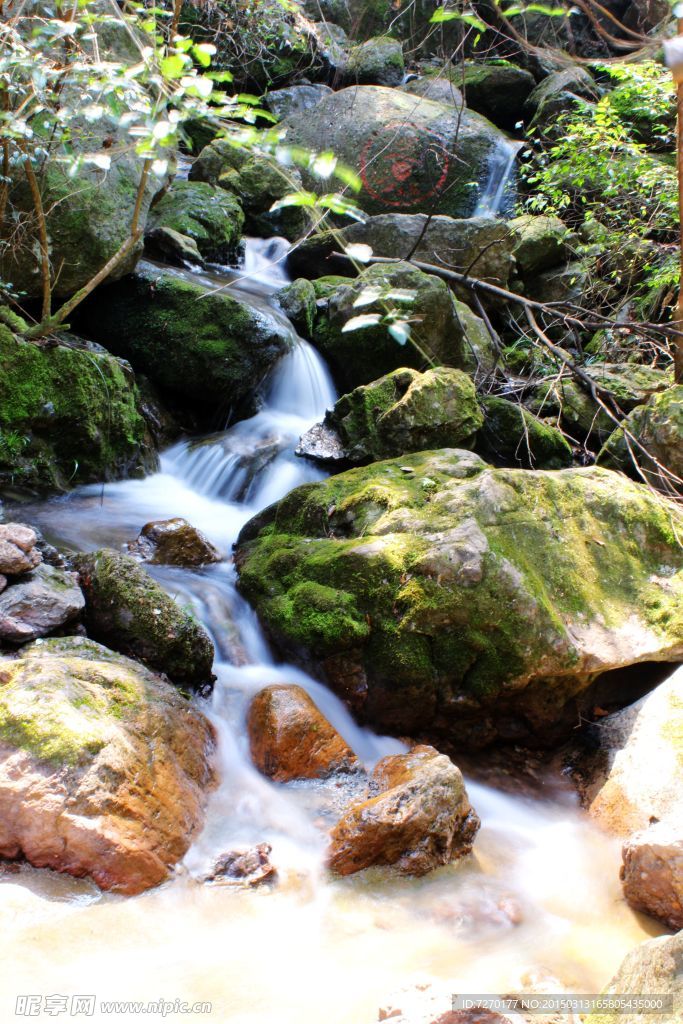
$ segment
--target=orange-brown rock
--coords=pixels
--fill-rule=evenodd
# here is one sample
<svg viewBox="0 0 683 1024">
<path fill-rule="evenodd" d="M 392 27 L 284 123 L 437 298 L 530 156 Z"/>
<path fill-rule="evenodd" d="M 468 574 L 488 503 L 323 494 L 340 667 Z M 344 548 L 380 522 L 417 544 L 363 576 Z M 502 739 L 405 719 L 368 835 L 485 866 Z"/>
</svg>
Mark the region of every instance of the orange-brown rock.
<svg viewBox="0 0 683 1024">
<path fill-rule="evenodd" d="M 624 895 L 630 906 L 654 917 L 673 930 L 683 929 L 683 822 L 679 822 L 677 826 L 667 822 L 659 822 L 627 839 L 622 848 L 623 865 L 621 871 Z"/>
<path fill-rule="evenodd" d="M 396 865 L 402 873 L 422 875 L 469 852 L 479 825 L 479 819 L 471 807 L 460 770 L 445 756 L 429 746 L 417 746 L 406 754 L 389 756 L 380 761 L 373 772 L 371 787 L 377 794 L 367 800 L 351 805 L 330 833 L 329 865 L 338 874 L 347 875 L 374 865 Z"/>
<path fill-rule="evenodd" d="M 348 745 L 322 714 L 306 691 L 295 685 L 274 684 L 261 690 L 252 701 L 248 716 L 248 730 L 252 760 L 261 772 L 275 781 L 283 782 L 298 779 L 322 778 L 332 773 L 353 770 L 358 767 L 357 759 Z"/>
<path fill-rule="evenodd" d="M 215 782 L 212 756 L 215 740 L 212 724 L 168 682 L 134 662 L 84 638 L 69 637 L 42 641 L 22 650 L 21 657 L 0 659 L 0 856 L 27 859 L 31 864 L 93 879 L 100 887 L 128 894 L 139 893 L 165 880 L 202 825 L 207 792 Z"/>
</svg>

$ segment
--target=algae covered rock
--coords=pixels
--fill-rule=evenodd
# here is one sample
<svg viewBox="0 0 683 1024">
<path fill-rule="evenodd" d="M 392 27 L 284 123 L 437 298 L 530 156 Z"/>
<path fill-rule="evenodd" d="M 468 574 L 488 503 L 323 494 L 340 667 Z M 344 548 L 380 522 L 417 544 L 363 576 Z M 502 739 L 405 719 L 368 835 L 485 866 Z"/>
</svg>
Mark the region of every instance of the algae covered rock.
<svg viewBox="0 0 683 1024">
<path fill-rule="evenodd" d="M 252 307 L 224 292 L 207 294 L 207 286 L 180 272 L 143 263 L 136 274 L 98 290 L 97 295 L 83 306 L 81 320 L 90 335 L 130 361 L 136 369 L 147 375 L 162 394 L 175 402 L 181 411 L 188 411 L 212 426 L 220 415 L 223 424 L 228 415 L 253 404 L 258 385 L 280 356 L 289 349 L 290 338 L 277 317 L 260 308 Z"/>
<path fill-rule="evenodd" d="M 564 263 L 570 254 L 569 243 L 571 237 L 568 227 L 558 218 L 553 216 L 525 214 L 516 218 L 509 222 L 509 228 L 513 233 L 514 241 L 513 252 L 522 278 L 529 279 L 542 272 Z"/>
<path fill-rule="evenodd" d="M 327 426 L 337 431 L 349 460 L 354 463 L 375 460 L 436 447 L 469 447 L 477 430 L 482 426 L 483 419 L 472 380 L 463 371 L 444 367 L 422 373 L 405 367 L 341 397 L 324 421 Z"/>
<path fill-rule="evenodd" d="M 405 70 L 402 45 L 400 41 L 390 36 L 375 36 L 350 49 L 347 62 L 344 70 L 346 79 L 361 85 L 398 86 L 403 82 Z"/>
<path fill-rule="evenodd" d="M 331 150 L 337 158 L 360 174 L 363 187 L 354 200 L 366 213 L 402 212 L 406 213 L 427 212 L 465 218 L 473 212 L 478 198 L 477 182 L 482 181 L 492 151 L 500 141 L 500 132 L 480 115 L 380 86 L 354 86 L 336 92 L 322 100 L 314 109 L 288 117 L 283 123 L 287 128 L 286 143 L 317 152 Z M 319 188 L 319 179 L 304 171 L 304 185 Z"/>
<path fill-rule="evenodd" d="M 129 365 L 101 351 L 76 346 L 76 339 L 63 338 L 70 343 L 44 348 L 17 338 L 0 328 L 0 482 L 17 484 L 39 489 L 65 489 L 78 483 L 117 478 L 156 467 L 156 455 L 151 446 L 133 373 Z"/>
<path fill-rule="evenodd" d="M 164 882 L 201 827 L 207 792 L 216 781 L 211 761 L 216 739 L 210 722 L 166 681 L 134 662 L 88 640 L 72 637 L 42 641 L 23 649 L 19 658 L 0 658 L 0 855 L 81 877 L 89 876 L 101 887 L 131 895 Z"/>
<path fill-rule="evenodd" d="M 326 306 L 319 311 L 312 339 L 329 364 L 336 381 L 342 390 L 349 391 L 362 384 L 367 384 L 389 372 L 404 366 L 420 368 L 430 361 L 458 367 L 462 365 L 464 357 L 464 332 L 453 297 L 446 284 L 438 278 L 406 266 L 387 264 L 375 264 L 362 272 L 357 279 L 337 285 L 329 295 Z M 385 315 L 387 309 L 397 305 L 390 295 L 400 294 L 400 312 L 412 320 L 411 340 L 404 345 L 393 337 L 384 323 L 348 330 L 348 323 L 360 313 Z M 362 295 L 364 303 L 362 311 L 354 304 Z"/>
<path fill-rule="evenodd" d="M 278 684 L 265 687 L 253 699 L 249 708 L 247 725 L 252 761 L 262 773 L 275 781 L 285 782 L 297 779 L 321 778 L 337 772 L 353 771 L 359 768 L 356 756 L 341 736 L 323 715 L 309 695 L 299 686 Z"/>
<path fill-rule="evenodd" d="M 666 471 L 683 480 L 683 386 L 679 385 L 656 393 L 644 404 L 633 409 L 624 421 L 621 427 L 616 429 L 607 440 L 597 459 L 603 465 L 635 475 L 637 471 L 635 463 L 653 485 L 670 492 L 674 488 L 682 489 L 683 485 L 666 476 Z"/>
<path fill-rule="evenodd" d="M 558 469 L 570 466 L 572 462 L 572 450 L 561 431 L 539 419 L 519 404 L 500 397 L 489 396 L 482 399 L 484 422 L 477 441 L 477 449 L 481 455 L 497 464 L 543 469 Z"/>
<path fill-rule="evenodd" d="M 202 257 L 213 262 L 228 262 L 236 258 L 242 234 L 244 215 L 237 199 L 224 189 L 199 181 L 177 181 L 154 206 L 148 219 L 148 230 L 168 229 L 193 240 Z"/>
<path fill-rule="evenodd" d="M 569 469 L 551 472 L 490 468 L 474 454 L 448 449 L 373 464 L 297 489 L 247 524 L 240 535 L 237 556 L 241 591 L 253 604 L 278 649 L 318 672 L 353 703 L 361 717 L 384 729 L 445 735 L 471 745 L 483 745 L 497 738 L 550 742 L 575 723 L 584 693 L 601 674 L 639 662 L 676 661 L 683 657 L 683 549 L 679 544 L 681 513 L 676 506 L 623 477 L 602 469 Z"/>
<path fill-rule="evenodd" d="M 370 799 L 350 805 L 331 832 L 328 864 L 337 874 L 348 875 L 374 865 L 395 865 L 401 873 L 420 876 L 469 853 L 480 822 L 470 805 L 461 773 L 448 757 L 427 746 L 415 746 L 409 753 L 387 756 L 378 762 L 370 779 Z"/>
<path fill-rule="evenodd" d="M 192 615 L 172 599 L 132 557 L 110 550 L 103 550 L 75 556 L 74 561 L 79 572 L 86 599 L 85 623 L 89 636 L 125 654 L 138 658 L 151 668 L 164 672 L 174 683 L 200 688 L 212 682 L 213 645 L 206 631 Z"/>
</svg>

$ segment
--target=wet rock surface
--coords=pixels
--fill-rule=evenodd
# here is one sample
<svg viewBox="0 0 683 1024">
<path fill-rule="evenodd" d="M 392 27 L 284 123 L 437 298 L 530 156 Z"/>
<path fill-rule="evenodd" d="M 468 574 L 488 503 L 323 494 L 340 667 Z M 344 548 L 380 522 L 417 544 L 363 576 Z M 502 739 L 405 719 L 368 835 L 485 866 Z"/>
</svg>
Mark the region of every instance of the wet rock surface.
<svg viewBox="0 0 683 1024">
<path fill-rule="evenodd" d="M 370 799 L 351 805 L 331 831 L 328 863 L 332 870 L 341 875 L 351 874 L 373 865 L 392 865 L 405 874 L 422 875 L 470 852 L 480 821 L 469 803 L 461 773 L 448 757 L 427 746 L 418 746 L 406 754 L 385 757 L 376 765 L 370 780 Z"/>
<path fill-rule="evenodd" d="M 212 725 L 167 682 L 136 663 L 82 637 L 41 641 L 23 650 L 20 657 L 0 659 L 0 856 L 25 859 L 35 866 L 92 878 L 101 888 L 134 895 L 162 882 L 182 857 L 202 824 L 206 794 L 215 782 L 212 759 L 215 740 Z"/>
<path fill-rule="evenodd" d="M 194 567 L 222 561 L 222 555 L 212 543 L 186 520 L 180 517 L 167 520 L 161 520 L 148 523 L 144 526 L 136 542 L 130 548 L 131 554 L 138 554 L 143 560 L 152 564 L 161 564 Z"/>
<path fill-rule="evenodd" d="M 282 685 L 271 685 L 260 691 L 253 699 L 249 709 L 247 725 L 252 761 L 262 773 L 275 781 L 285 782 L 297 779 L 311 779 L 324 777 L 337 772 L 355 771 L 359 768 L 357 759 L 348 745 L 322 714 L 308 694 L 300 686 Z"/>
<path fill-rule="evenodd" d="M 277 875 L 277 870 L 270 860 L 272 849 L 271 845 L 267 843 L 262 843 L 253 847 L 233 850 L 221 855 L 216 861 L 209 874 L 204 877 L 203 881 L 227 884 L 234 884 L 252 887 L 259 885 L 266 881 L 274 881 Z"/>
<path fill-rule="evenodd" d="M 213 645 L 204 628 L 157 584 L 133 557 L 104 549 L 90 554 L 81 554 L 74 558 L 86 599 L 85 623 L 89 636 L 127 655 L 139 658 L 146 666 L 165 673 L 174 683 L 200 688 L 212 682 Z"/>
</svg>

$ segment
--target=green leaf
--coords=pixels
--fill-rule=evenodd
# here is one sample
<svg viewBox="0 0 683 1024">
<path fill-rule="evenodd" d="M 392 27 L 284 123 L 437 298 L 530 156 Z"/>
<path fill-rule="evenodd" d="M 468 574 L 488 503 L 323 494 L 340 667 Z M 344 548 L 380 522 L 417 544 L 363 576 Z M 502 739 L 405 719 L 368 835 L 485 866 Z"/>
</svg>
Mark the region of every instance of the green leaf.
<svg viewBox="0 0 683 1024">
<path fill-rule="evenodd" d="M 362 307 L 373 303 L 379 299 L 382 295 L 382 287 L 374 285 L 363 288 L 353 303 L 354 308 Z"/>
<path fill-rule="evenodd" d="M 346 333 L 357 330 L 378 325 L 382 319 L 380 314 L 364 314 L 350 319 L 342 328 L 342 333 Z"/>
<path fill-rule="evenodd" d="M 179 54 L 173 54 L 163 58 L 160 62 L 160 70 L 164 78 L 171 80 L 181 78 L 185 71 L 187 64 L 187 58 Z"/>
<path fill-rule="evenodd" d="M 404 321 L 396 321 L 388 326 L 388 332 L 400 345 L 404 346 L 410 339 L 410 326 L 408 322 Z"/>
<path fill-rule="evenodd" d="M 209 67 L 210 65 L 212 56 L 217 52 L 216 48 L 213 44 L 207 43 L 200 43 L 192 46 L 191 52 L 197 63 L 204 67 Z"/>
<path fill-rule="evenodd" d="M 315 207 L 317 202 L 317 197 L 315 193 L 302 191 L 296 193 L 292 193 L 285 196 L 273 204 L 269 210 L 274 211 L 289 207 Z"/>
</svg>

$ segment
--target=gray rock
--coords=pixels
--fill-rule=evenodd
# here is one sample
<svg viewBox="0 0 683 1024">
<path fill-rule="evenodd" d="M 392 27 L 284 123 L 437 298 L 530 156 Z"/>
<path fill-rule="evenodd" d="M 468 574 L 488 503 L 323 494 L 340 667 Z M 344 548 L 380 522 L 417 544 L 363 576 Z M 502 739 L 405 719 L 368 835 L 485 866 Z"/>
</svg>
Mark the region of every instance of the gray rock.
<svg viewBox="0 0 683 1024">
<path fill-rule="evenodd" d="M 490 155 L 501 139 L 500 131 L 478 114 L 409 95 L 399 90 L 373 86 L 353 86 L 328 96 L 312 110 L 287 118 L 287 143 L 317 151 L 332 150 L 339 159 L 359 173 L 364 186 L 354 200 L 368 213 L 429 211 L 452 216 L 469 216 L 477 204 L 478 190 L 471 185 L 485 178 Z M 319 179 L 306 170 L 304 177 L 306 187 L 319 188 Z"/>
<path fill-rule="evenodd" d="M 325 423 L 320 423 L 315 425 L 303 434 L 295 451 L 296 456 L 305 457 L 324 464 L 337 464 L 346 461 L 347 457 L 346 450 L 336 430 Z"/>
<path fill-rule="evenodd" d="M 535 86 L 535 81 L 530 72 L 507 62 L 484 64 L 468 63 L 465 66 L 463 78 L 465 100 L 468 107 L 483 115 L 501 128 L 512 129 L 522 119 L 524 104 Z"/>
<path fill-rule="evenodd" d="M 460 110 L 464 104 L 464 99 L 461 90 L 448 77 L 436 75 L 427 75 L 412 79 L 400 87 L 408 94 L 420 96 L 433 101 L 448 105 L 452 105 Z"/>
<path fill-rule="evenodd" d="M 84 608 L 85 602 L 76 573 L 66 572 L 44 563 L 0 594 L 0 639 L 10 643 L 24 643 L 45 636 L 76 618 Z"/>
<path fill-rule="evenodd" d="M 400 41 L 390 36 L 378 36 L 370 39 L 350 49 L 345 70 L 345 77 L 350 84 L 389 86 L 399 86 L 403 81 L 405 70 L 402 45 Z"/>
<path fill-rule="evenodd" d="M 323 84 L 304 84 L 276 90 L 268 93 L 265 99 L 265 105 L 277 118 L 281 119 L 293 114 L 297 114 L 310 110 L 334 90 Z"/>
</svg>

